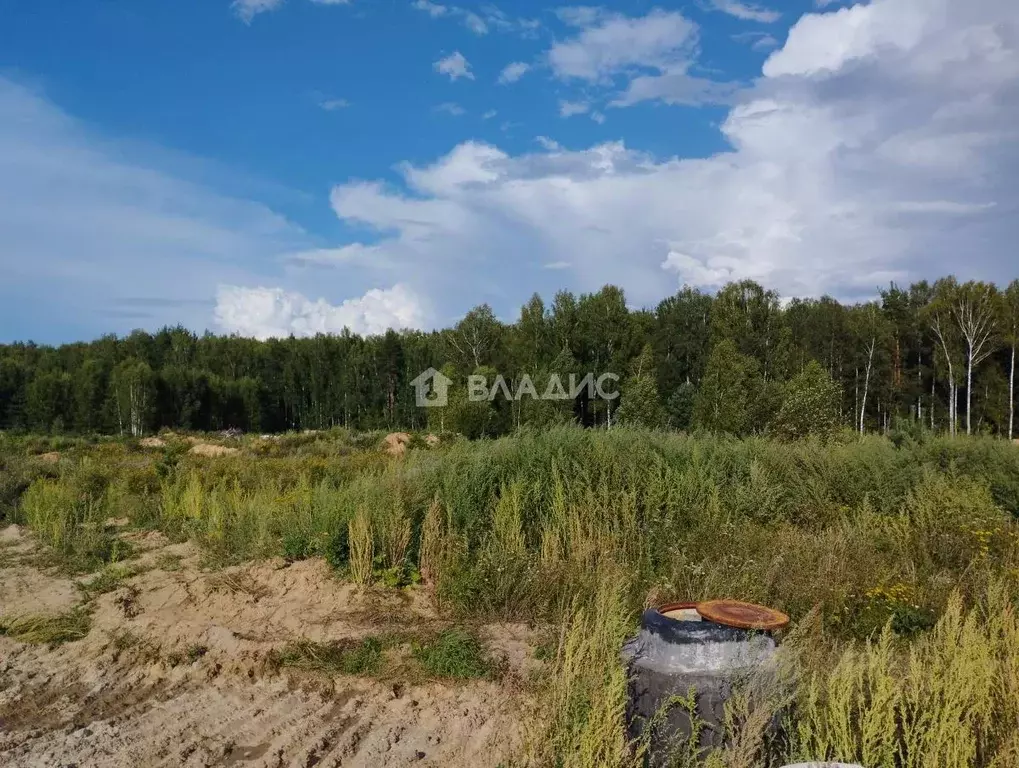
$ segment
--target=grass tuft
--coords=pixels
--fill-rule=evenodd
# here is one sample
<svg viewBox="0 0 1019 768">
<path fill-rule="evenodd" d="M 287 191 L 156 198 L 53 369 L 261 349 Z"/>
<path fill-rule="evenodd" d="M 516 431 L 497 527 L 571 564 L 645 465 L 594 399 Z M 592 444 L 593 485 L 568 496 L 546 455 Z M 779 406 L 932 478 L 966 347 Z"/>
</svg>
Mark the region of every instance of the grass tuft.
<svg viewBox="0 0 1019 768">
<path fill-rule="evenodd" d="M 292 643 L 273 653 L 271 660 L 278 666 L 283 666 L 335 675 L 371 676 L 380 674 L 383 668 L 385 644 L 380 638 L 368 637 L 358 641 L 343 641 L 332 643 L 316 643 L 308 641 L 300 641 Z"/>
<path fill-rule="evenodd" d="M 35 644 L 43 644 L 53 646 L 82 639 L 87 636 L 91 627 L 91 614 L 83 608 L 77 608 L 69 612 L 54 616 L 28 616 L 0 618 L 0 634 L 21 642 Z"/>
<path fill-rule="evenodd" d="M 434 640 L 415 644 L 413 648 L 413 655 L 428 675 L 439 678 L 460 679 L 482 678 L 492 676 L 496 671 L 496 665 L 487 653 L 484 646 L 476 636 L 466 630 L 454 628 L 443 631 Z"/>
</svg>

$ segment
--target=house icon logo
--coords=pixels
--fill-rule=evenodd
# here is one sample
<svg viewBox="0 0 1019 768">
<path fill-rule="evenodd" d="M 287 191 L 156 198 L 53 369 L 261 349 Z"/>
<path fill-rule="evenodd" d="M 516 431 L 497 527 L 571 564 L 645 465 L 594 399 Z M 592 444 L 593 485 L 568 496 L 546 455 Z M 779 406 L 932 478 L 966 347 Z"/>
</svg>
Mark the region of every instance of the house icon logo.
<svg viewBox="0 0 1019 768">
<path fill-rule="evenodd" d="M 415 390 L 416 406 L 421 407 L 442 407 L 448 404 L 448 388 L 454 382 L 434 368 L 429 368 L 410 382 Z"/>
</svg>

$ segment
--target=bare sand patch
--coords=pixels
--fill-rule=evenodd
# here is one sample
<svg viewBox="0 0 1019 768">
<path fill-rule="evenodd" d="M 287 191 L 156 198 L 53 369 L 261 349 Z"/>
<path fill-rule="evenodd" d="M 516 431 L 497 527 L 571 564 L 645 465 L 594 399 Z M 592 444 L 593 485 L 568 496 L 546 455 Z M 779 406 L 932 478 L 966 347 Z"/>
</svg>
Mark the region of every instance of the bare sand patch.
<svg viewBox="0 0 1019 768">
<path fill-rule="evenodd" d="M 502 681 L 412 684 L 363 678 L 311 676 L 269 664 L 272 650 L 295 640 L 326 642 L 356 639 L 386 631 L 444 625 L 425 589 L 370 591 L 339 581 L 323 560 L 286 563 L 279 559 L 210 571 L 200 570 L 201 552 L 190 543 L 170 543 L 160 532 L 123 533 L 141 555 L 129 564 L 136 572 L 114 590 L 91 600 L 92 627 L 85 638 L 50 649 L 0 637 L 0 764 L 18 766 L 77 764 L 95 766 L 319 765 L 338 766 L 495 766 L 506 763 L 521 746 L 524 702 L 518 679 L 533 660 L 530 629 L 522 625 L 484 627 L 481 636 L 515 673 Z M 0 605 L 63 613 L 81 598 L 73 580 L 5 559 L 0 566 Z M 21 528 L 0 530 L 6 551 L 28 538 Z"/>
<path fill-rule="evenodd" d="M 224 446 L 206 443 L 195 443 L 189 451 L 190 454 L 210 458 L 220 457 L 236 455 L 240 453 L 240 449 L 233 447 Z"/>
</svg>

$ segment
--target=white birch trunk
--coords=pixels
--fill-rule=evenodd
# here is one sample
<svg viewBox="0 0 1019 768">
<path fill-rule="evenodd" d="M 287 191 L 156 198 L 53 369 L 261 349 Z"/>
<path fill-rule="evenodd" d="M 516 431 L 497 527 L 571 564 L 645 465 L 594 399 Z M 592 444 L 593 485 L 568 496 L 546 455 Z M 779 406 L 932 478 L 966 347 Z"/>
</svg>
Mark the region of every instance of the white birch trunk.
<svg viewBox="0 0 1019 768">
<path fill-rule="evenodd" d="M 967 369 L 967 392 L 966 405 L 967 409 L 966 420 L 966 431 L 967 435 L 971 435 L 971 415 L 972 391 L 973 348 L 971 344 L 969 350 Z"/>
<path fill-rule="evenodd" d="M 1014 410 L 1014 380 L 1015 368 L 1016 346 L 1013 344 L 1011 352 L 1009 386 L 1009 417 L 1008 436 L 1009 440 L 1013 440 Z"/>
<path fill-rule="evenodd" d="M 871 372 L 873 355 L 876 344 L 876 338 L 873 338 L 869 346 L 868 353 L 868 359 L 865 374 L 864 385 L 859 415 L 859 432 L 862 436 L 864 432 L 864 418 L 869 386 L 869 379 Z"/>
</svg>

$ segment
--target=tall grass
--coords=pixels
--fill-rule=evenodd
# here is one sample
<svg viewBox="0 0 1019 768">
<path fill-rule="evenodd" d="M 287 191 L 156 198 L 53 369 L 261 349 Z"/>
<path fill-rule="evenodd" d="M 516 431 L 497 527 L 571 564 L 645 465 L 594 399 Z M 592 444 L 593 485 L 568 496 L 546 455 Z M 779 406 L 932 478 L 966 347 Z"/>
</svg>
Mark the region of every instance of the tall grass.
<svg viewBox="0 0 1019 768">
<path fill-rule="evenodd" d="M 808 670 L 800 687 L 795 722 L 795 757 L 859 762 L 873 768 L 911 768 L 1016 765 L 1019 757 L 1019 628 L 1013 599 L 999 582 L 989 586 L 981 605 L 966 610 L 960 595 L 954 594 L 933 631 L 904 647 L 897 642 L 889 625 L 876 640 L 844 649 L 832 668 Z"/>
<path fill-rule="evenodd" d="M 1019 743 L 1006 724 L 1018 725 L 1019 656 L 1012 603 L 1019 595 L 1019 449 L 1000 440 L 938 438 L 898 446 L 878 436 L 827 443 L 783 443 L 614 429 L 610 432 L 559 428 L 477 443 L 460 442 L 434 450 L 413 449 L 397 460 L 358 446 L 350 435 L 246 443 L 247 455 L 205 461 L 177 453 L 151 457 L 116 446 L 76 447 L 85 458 L 68 460 L 19 491 L 16 513 L 58 551 L 82 561 L 114 558 L 105 519 L 121 515 L 179 538 L 191 538 L 224 559 L 322 556 L 356 582 L 407 583 L 418 570 L 445 609 L 473 617 L 550 621 L 565 627 L 543 700 L 548 704 L 534 754 L 568 765 L 619 765 L 629 754 L 620 727 L 625 686 L 618 660 L 619 645 L 648 594 L 677 599 L 728 597 L 774 605 L 798 620 L 813 615 L 824 643 L 798 657 L 803 675 L 768 701 L 796 700 L 789 757 L 835 757 L 877 766 L 1014 765 Z M 736 697 L 728 750 L 704 757 L 725 766 L 764 765 L 778 758 L 763 736 L 767 707 Z"/>
<path fill-rule="evenodd" d="M 370 582 L 372 574 L 372 566 L 374 558 L 373 537 L 370 516 L 363 510 L 359 510 L 349 522 L 350 570 L 351 579 L 356 583 L 364 585 Z"/>
<path fill-rule="evenodd" d="M 66 559 L 67 563 L 74 569 L 90 569 L 107 562 L 114 562 L 127 554 L 128 547 L 116 537 L 107 522 L 115 514 L 118 506 L 111 502 L 113 496 L 106 477 L 88 462 L 76 471 L 56 478 L 40 478 L 31 483 L 21 498 L 16 518 L 33 528 L 40 538 Z"/>
<path fill-rule="evenodd" d="M 531 736 L 531 760 L 538 764 L 553 764 L 564 768 L 625 765 L 634 761 L 625 737 L 624 720 L 626 697 L 626 676 L 619 657 L 622 644 L 631 628 L 631 619 L 625 605 L 622 574 L 607 571 L 599 574 L 593 602 L 588 605 L 574 604 L 568 620 L 563 627 L 551 673 L 542 692 L 542 703 Z"/>
</svg>

